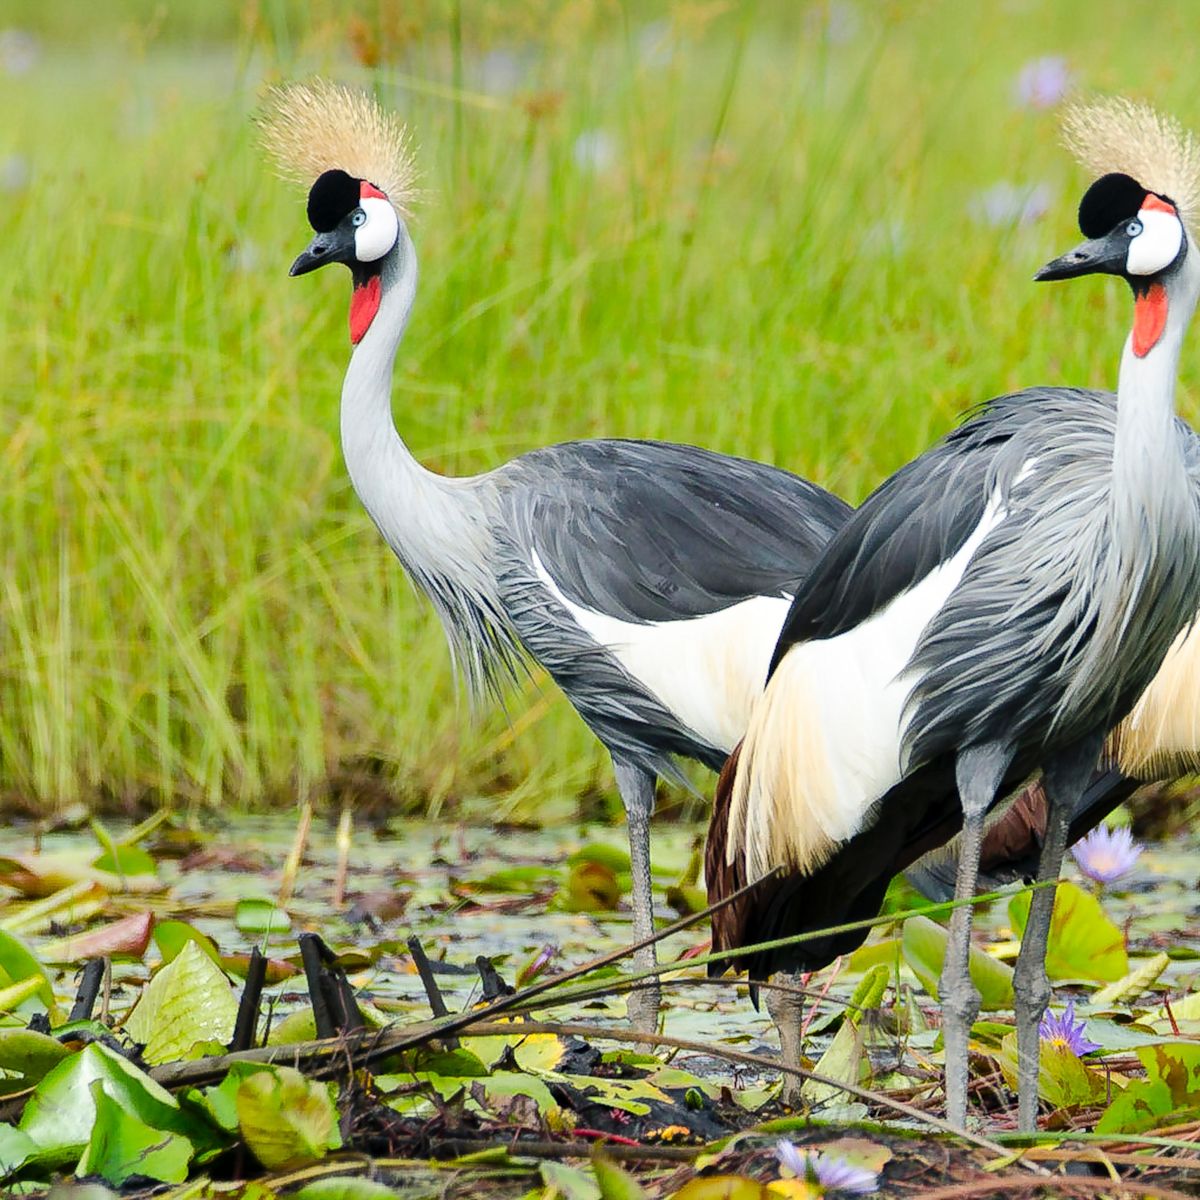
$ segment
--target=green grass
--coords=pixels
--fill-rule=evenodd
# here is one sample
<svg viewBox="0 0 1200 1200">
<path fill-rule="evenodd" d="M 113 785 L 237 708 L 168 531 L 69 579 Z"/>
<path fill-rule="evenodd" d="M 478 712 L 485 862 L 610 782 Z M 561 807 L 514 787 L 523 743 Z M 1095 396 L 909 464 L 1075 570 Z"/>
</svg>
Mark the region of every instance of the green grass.
<svg viewBox="0 0 1200 1200">
<path fill-rule="evenodd" d="M 396 370 L 398 428 L 425 462 L 448 473 L 478 472 L 545 441 L 609 434 L 673 438 L 779 462 L 854 500 L 951 426 L 962 409 L 995 392 L 1034 382 L 1112 384 L 1129 303 L 1113 281 L 1034 287 L 1035 267 L 1074 243 L 1074 204 L 1086 181 L 1057 146 L 1054 118 L 1011 103 L 1014 75 L 1030 56 L 1065 52 L 1085 86 L 1136 92 L 1200 125 L 1200 100 L 1186 54 L 1200 32 L 1200 10 L 1077 0 L 1050 5 L 858 4 L 858 32 L 844 45 L 822 37 L 822 4 L 673 5 L 670 61 L 645 56 L 645 26 L 664 6 L 601 4 L 358 5 L 158 5 L 113 0 L 80 26 L 78 4 L 15 2 L 13 23 L 43 33 L 45 55 L 29 75 L 0 77 L 0 158 L 20 154 L 31 166 L 29 187 L 0 197 L 0 346 L 0 529 L 0 793 L 40 808 L 70 801 L 271 804 L 327 789 L 389 794 L 430 810 L 482 796 L 500 814 L 610 786 L 603 753 L 562 699 L 544 686 L 474 718 L 455 690 L 440 630 L 370 526 L 349 488 L 335 437 L 349 282 L 336 271 L 289 281 L 286 268 L 307 239 L 302 196 L 276 180 L 257 156 L 248 119 L 263 79 L 321 71 L 379 87 L 416 131 L 428 195 L 412 228 L 423 264 L 419 303 Z M 1028 227 L 987 228 L 968 215 L 972 194 L 1001 179 L 1053 187 L 1051 214 Z M 477 65 L 485 54 L 515 54 L 526 77 L 513 95 L 479 90 Z M 598 129 L 611 136 L 615 161 L 598 173 L 575 165 L 576 139 Z M 354 38 L 384 55 L 369 73 L 348 52 Z M 1196 368 L 1184 361 L 1185 411 Z"/>
</svg>

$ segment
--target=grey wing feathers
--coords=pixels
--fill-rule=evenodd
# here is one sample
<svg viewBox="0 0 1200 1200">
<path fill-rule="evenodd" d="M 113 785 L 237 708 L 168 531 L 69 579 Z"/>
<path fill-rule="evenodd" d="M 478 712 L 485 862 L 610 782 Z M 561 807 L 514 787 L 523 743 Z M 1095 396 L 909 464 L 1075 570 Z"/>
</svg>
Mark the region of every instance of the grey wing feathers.
<svg viewBox="0 0 1200 1200">
<path fill-rule="evenodd" d="M 965 742 L 1004 741 L 1033 748 L 1051 738 L 1064 745 L 1087 731 L 1115 724 L 1146 686 L 1179 629 L 1168 622 L 1126 622 L 1127 609 L 1143 596 L 1173 593 L 1166 580 L 1141 578 L 1137 561 L 1126 562 L 1110 534 L 1110 475 L 1117 410 L 1111 394 L 1049 389 L 1035 394 L 1023 418 L 1029 434 L 1013 439 L 1017 453 L 1005 455 L 1005 516 L 983 541 L 951 595 L 923 633 L 909 666 L 918 678 L 911 697 L 906 743 L 910 764 L 929 760 Z M 1120 644 L 1127 667 L 1119 688 L 1113 687 L 1110 646 Z M 1171 573 L 1175 555 L 1163 554 L 1162 566 Z M 1069 438 L 1056 425 L 1069 419 Z"/>
<path fill-rule="evenodd" d="M 1078 393 L 1068 389 L 1030 389 L 991 400 L 973 413 L 968 421 L 886 480 L 864 502 L 831 541 L 793 601 L 772 661 L 772 671 L 790 646 L 805 641 L 835 637 L 862 623 L 950 558 L 962 547 L 981 519 L 995 484 L 997 457 L 1016 453 L 1009 444 L 1023 439 L 1025 413 L 1032 404 L 1052 394 L 1070 404 L 1072 398 L 1097 399 L 1109 393 Z"/>
<path fill-rule="evenodd" d="M 751 596 L 791 594 L 827 541 L 852 511 L 845 503 L 811 483 L 777 468 L 684 445 L 614 439 L 562 444 L 527 453 L 504 469 L 513 478 L 513 513 L 550 576 L 571 601 L 621 620 L 640 623 L 682 619 L 718 611 Z"/>
</svg>

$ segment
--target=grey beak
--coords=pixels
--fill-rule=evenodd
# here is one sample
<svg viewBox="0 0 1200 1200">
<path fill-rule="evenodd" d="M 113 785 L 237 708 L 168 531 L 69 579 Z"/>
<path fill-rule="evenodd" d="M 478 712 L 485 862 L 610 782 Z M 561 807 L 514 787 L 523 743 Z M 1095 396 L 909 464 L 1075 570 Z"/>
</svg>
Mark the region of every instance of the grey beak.
<svg viewBox="0 0 1200 1200">
<path fill-rule="evenodd" d="M 1047 281 L 1067 279 L 1093 273 L 1124 274 L 1127 261 L 1129 242 L 1127 237 L 1115 231 L 1104 237 L 1086 241 L 1067 253 L 1044 265 L 1034 277 L 1036 281 Z"/>
<path fill-rule="evenodd" d="M 332 231 L 317 233 L 306 248 L 296 259 L 290 268 L 289 275 L 294 277 L 308 273 L 332 262 L 350 262 L 354 256 L 354 242 L 352 236 L 347 238 L 336 229 Z"/>
</svg>

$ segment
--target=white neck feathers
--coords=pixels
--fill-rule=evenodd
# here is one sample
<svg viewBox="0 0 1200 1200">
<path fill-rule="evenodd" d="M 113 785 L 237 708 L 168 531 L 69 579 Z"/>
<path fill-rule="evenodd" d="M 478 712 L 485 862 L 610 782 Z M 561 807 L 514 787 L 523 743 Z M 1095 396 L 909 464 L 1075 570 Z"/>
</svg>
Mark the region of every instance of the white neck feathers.
<svg viewBox="0 0 1200 1200">
<path fill-rule="evenodd" d="M 417 462 L 395 429 L 391 408 L 391 389 L 394 360 L 414 303 L 418 267 L 414 247 L 402 222 L 397 243 L 382 263 L 380 307 L 367 331 L 353 351 L 342 389 L 341 436 L 344 457 L 354 489 L 381 534 L 418 586 L 435 605 L 458 664 L 464 669 L 475 691 L 497 686 L 496 660 L 511 660 L 512 637 L 508 634 L 498 597 L 492 560 L 493 534 L 486 507 L 486 475 L 453 479 L 434 474 Z"/>
</svg>

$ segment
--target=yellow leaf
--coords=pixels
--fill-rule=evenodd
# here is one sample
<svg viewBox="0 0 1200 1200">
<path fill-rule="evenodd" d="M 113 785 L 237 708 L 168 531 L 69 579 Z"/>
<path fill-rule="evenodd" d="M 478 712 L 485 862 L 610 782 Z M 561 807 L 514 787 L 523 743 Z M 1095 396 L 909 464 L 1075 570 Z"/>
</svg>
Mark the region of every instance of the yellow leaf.
<svg viewBox="0 0 1200 1200">
<path fill-rule="evenodd" d="M 274 1170 L 298 1167 L 322 1158 L 329 1150 L 340 1146 L 341 1141 L 337 1126 L 337 1114 L 327 1084 L 309 1080 L 297 1070 L 287 1067 L 274 1067 L 246 1077 L 238 1087 L 235 1102 L 240 1131 L 246 1143 L 264 1167 Z"/>
<path fill-rule="evenodd" d="M 194 942 L 189 941 L 171 962 L 159 970 L 147 986 L 139 1002 L 124 1023 L 125 1032 L 136 1041 L 145 1044 L 144 1059 L 154 1065 L 194 1056 L 194 1048 L 212 1042 L 227 1043 L 232 1035 L 238 1006 L 224 973 Z"/>
<path fill-rule="evenodd" d="M 742 1176 L 734 1175 L 717 1175 L 692 1179 L 674 1194 L 674 1200 L 764 1200 L 769 1190 L 756 1181 Z M 799 1196 L 794 1200 L 802 1200 Z"/>
</svg>

